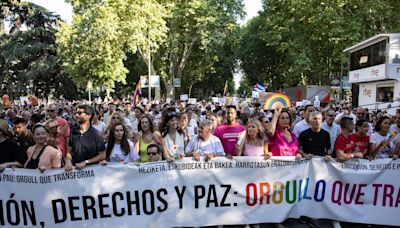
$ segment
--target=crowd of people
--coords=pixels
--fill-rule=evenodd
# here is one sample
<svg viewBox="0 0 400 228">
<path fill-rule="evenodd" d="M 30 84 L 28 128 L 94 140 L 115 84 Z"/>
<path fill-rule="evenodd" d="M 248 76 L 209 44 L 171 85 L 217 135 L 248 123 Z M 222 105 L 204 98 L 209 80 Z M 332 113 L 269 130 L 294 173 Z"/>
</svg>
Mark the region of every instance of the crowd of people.
<svg viewBox="0 0 400 228">
<path fill-rule="evenodd" d="M 234 105 L 226 105 L 205 101 L 190 104 L 180 101 L 147 105 L 140 104 L 134 107 L 131 102 L 121 101 L 89 105 L 78 101 L 72 102 L 59 101 L 38 106 L 24 105 L 12 105 L 8 108 L 2 107 L 0 121 L 0 172 L 7 168 L 17 168 L 38 169 L 43 172 L 48 169 L 64 168 L 67 172 L 73 169 L 80 169 L 92 164 L 122 163 L 166 161 L 173 162 L 184 157 L 192 157 L 197 161 L 201 159 L 208 161 L 221 155 L 231 160 L 234 156 L 261 156 L 267 159 L 278 156 L 292 156 L 296 159 L 311 159 L 315 156 L 321 156 L 328 160 L 335 158 L 341 162 L 353 159 L 365 159 L 398 158 L 400 149 L 400 111 L 395 115 L 390 116 L 381 111 L 371 112 L 361 107 L 353 108 L 348 104 L 334 106 L 329 104 L 324 107 L 312 106 L 279 108 L 275 110 L 262 110 L 260 104 L 244 102 Z"/>
<path fill-rule="evenodd" d="M 148 147 L 155 149 L 160 153 L 159 160 L 166 160 L 170 162 L 183 157 L 193 157 L 198 161 L 202 156 L 207 160 L 217 156 L 225 156 L 230 159 L 234 156 L 263 156 L 266 160 L 273 156 L 293 156 L 297 159 L 310 159 L 314 156 L 323 156 L 328 160 L 333 157 L 340 161 L 345 161 L 355 158 L 361 159 L 398 158 L 400 146 L 400 111 L 391 117 L 383 112 L 371 113 L 361 107 L 353 109 L 347 104 L 340 108 L 328 105 L 323 108 L 313 106 L 281 108 L 274 110 L 262 110 L 258 104 L 241 103 L 237 105 L 221 105 L 206 101 L 191 104 L 179 101 L 167 103 L 134 106 L 129 102 L 111 102 L 107 104 L 86 105 L 79 102 L 70 103 L 56 102 L 38 107 L 24 106 L 13 106 L 7 109 L 2 108 L 0 123 L 0 150 L 0 169 L 18 167 L 46 169 L 63 167 L 68 171 L 74 167 L 79 169 L 91 164 L 114 162 L 124 163 L 133 162 L 153 162 L 155 157 L 149 156 Z"/>
</svg>

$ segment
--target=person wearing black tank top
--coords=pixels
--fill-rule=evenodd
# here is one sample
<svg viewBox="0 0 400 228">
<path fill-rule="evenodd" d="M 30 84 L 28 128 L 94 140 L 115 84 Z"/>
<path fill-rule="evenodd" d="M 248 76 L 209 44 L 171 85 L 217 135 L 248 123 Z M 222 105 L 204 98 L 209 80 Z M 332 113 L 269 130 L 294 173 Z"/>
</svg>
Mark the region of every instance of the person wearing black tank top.
<svg viewBox="0 0 400 228">
<path fill-rule="evenodd" d="M 43 173 L 46 169 L 57 168 L 61 168 L 61 163 L 62 155 L 61 151 L 47 144 L 48 132 L 46 128 L 42 125 L 36 124 L 33 129 L 33 134 L 35 142 L 35 145 L 27 149 L 28 160 L 25 164 L 24 168 L 31 169 L 38 169 Z"/>
</svg>

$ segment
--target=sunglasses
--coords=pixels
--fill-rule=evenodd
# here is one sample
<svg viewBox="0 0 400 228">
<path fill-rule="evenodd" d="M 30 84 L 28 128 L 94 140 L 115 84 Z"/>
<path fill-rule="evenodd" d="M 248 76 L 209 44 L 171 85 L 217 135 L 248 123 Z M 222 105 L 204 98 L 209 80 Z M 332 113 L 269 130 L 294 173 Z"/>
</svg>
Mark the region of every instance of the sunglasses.
<svg viewBox="0 0 400 228">
<path fill-rule="evenodd" d="M 169 112 L 168 115 L 168 117 L 175 116 L 177 116 L 176 112 Z"/>
<path fill-rule="evenodd" d="M 49 112 L 55 112 L 55 110 L 46 110 Z"/>
<path fill-rule="evenodd" d="M 336 117 L 336 115 L 327 115 L 330 117 Z"/>
<path fill-rule="evenodd" d="M 85 113 L 85 112 L 77 111 L 76 113 L 79 115 L 83 114 L 81 113 Z"/>
<path fill-rule="evenodd" d="M 150 152 L 146 153 L 149 155 L 153 155 L 154 156 L 158 154 L 157 152 Z"/>
</svg>

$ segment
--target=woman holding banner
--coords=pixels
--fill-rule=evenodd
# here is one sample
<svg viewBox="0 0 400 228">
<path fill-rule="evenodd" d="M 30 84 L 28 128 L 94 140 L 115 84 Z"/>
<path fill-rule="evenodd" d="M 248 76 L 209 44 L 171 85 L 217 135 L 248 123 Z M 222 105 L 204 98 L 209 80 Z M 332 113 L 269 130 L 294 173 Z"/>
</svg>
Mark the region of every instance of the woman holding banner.
<svg viewBox="0 0 400 228">
<path fill-rule="evenodd" d="M 275 110 L 270 127 L 267 132 L 268 138 L 268 143 L 269 149 L 272 153 L 273 156 L 296 156 L 296 159 L 300 159 L 303 157 L 298 152 L 298 141 L 295 135 L 290 128 L 292 120 L 291 120 L 289 112 L 280 108 Z"/>
<path fill-rule="evenodd" d="M 184 150 L 186 145 L 184 139 L 184 135 L 182 130 L 178 128 L 178 117 L 176 113 L 174 112 L 169 112 L 164 116 L 161 127 L 163 139 L 165 146 L 165 150 L 163 151 L 164 155 L 164 158 L 168 160 L 173 158 L 177 159 L 184 154 Z"/>
<path fill-rule="evenodd" d="M 390 117 L 386 116 L 381 116 L 383 117 L 379 118 L 376 124 L 375 129 L 375 133 L 373 133 L 370 137 L 370 156 L 369 158 L 370 160 L 378 158 L 379 159 L 383 158 L 387 158 L 391 155 L 394 148 L 393 138 L 397 135 L 397 131 L 391 134 L 389 134 L 389 130 L 391 122 Z"/>
<path fill-rule="evenodd" d="M 246 131 L 243 140 L 237 143 L 236 148 L 236 156 L 264 156 L 265 159 L 269 159 L 272 155 L 268 150 L 268 143 L 264 134 L 264 130 L 260 122 L 256 119 L 251 119 L 248 123 L 246 127 Z"/>
<path fill-rule="evenodd" d="M 31 169 L 35 169 L 39 168 L 40 171 L 43 172 L 47 169 L 57 168 L 61 168 L 61 163 L 62 155 L 61 151 L 51 146 L 47 145 L 48 131 L 43 125 L 38 124 L 34 126 L 32 131 L 35 142 L 34 146 L 29 147 L 27 151 L 28 159 L 23 168 Z"/>
<path fill-rule="evenodd" d="M 153 122 L 151 116 L 150 116 L 146 114 L 139 119 L 138 129 L 137 140 L 135 144 L 135 150 L 139 152 L 140 160 L 140 162 L 149 162 L 149 158 L 147 152 L 147 147 L 151 144 L 156 144 L 161 145 L 164 151 L 164 147 L 161 135 L 158 131 L 155 130 L 155 127 Z"/>
<path fill-rule="evenodd" d="M 128 131 L 126 126 L 121 123 L 117 123 L 112 126 L 110 132 L 106 147 L 106 160 L 100 162 L 101 164 L 105 164 L 108 162 L 116 162 L 123 163 L 134 162 L 139 160 L 139 156 L 135 150 L 134 145 L 132 141 L 128 139 Z"/>
</svg>

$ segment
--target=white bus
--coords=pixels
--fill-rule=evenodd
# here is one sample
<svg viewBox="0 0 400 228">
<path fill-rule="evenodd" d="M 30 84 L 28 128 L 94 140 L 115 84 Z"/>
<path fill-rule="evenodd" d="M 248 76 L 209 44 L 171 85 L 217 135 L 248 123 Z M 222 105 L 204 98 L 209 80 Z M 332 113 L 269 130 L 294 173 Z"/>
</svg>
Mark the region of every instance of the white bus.
<svg viewBox="0 0 400 228">
<path fill-rule="evenodd" d="M 353 101 L 357 106 L 361 106 L 373 110 L 383 110 L 387 109 L 388 113 L 394 114 L 396 109 L 400 107 L 400 33 L 392 33 L 388 34 L 380 34 L 370 38 L 344 50 L 349 56 L 349 82 L 353 84 Z"/>
</svg>

